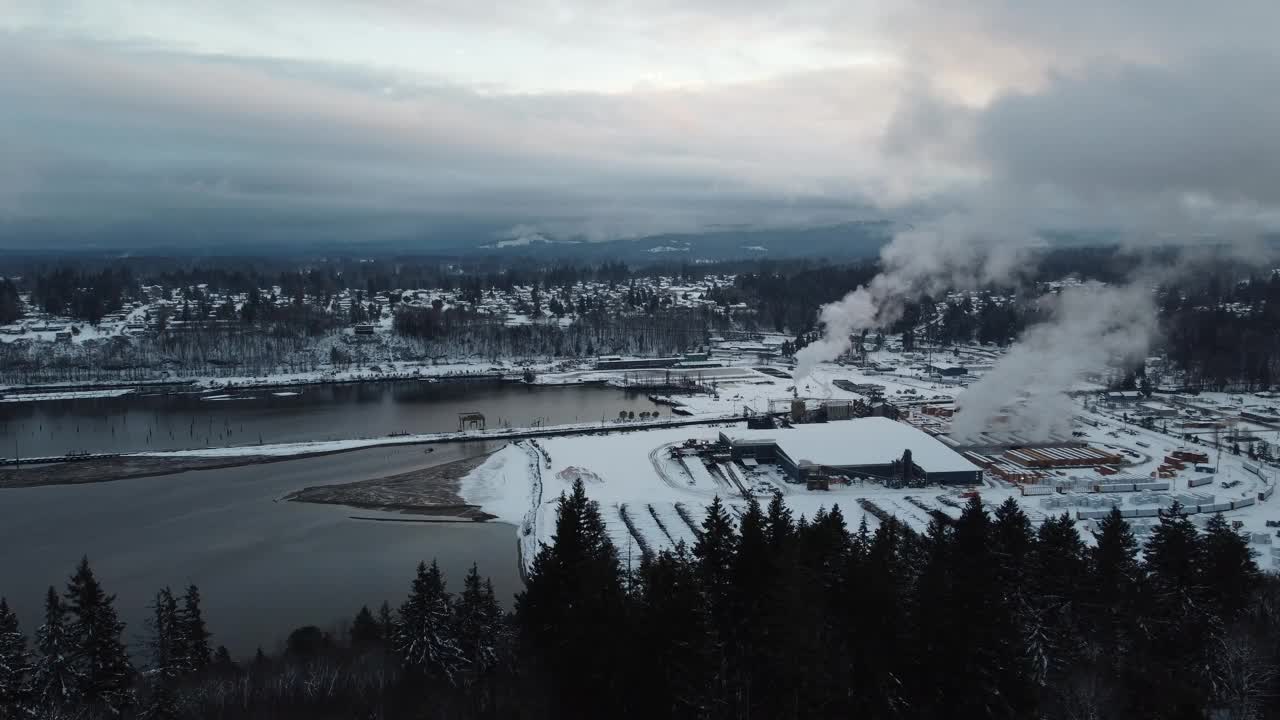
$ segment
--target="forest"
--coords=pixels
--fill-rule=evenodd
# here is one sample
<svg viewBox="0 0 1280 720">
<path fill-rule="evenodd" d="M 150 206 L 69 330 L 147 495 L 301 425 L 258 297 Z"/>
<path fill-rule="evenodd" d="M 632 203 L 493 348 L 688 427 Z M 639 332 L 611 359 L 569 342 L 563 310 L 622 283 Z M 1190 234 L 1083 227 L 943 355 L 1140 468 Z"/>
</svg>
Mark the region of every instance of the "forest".
<svg viewBox="0 0 1280 720">
<path fill-rule="evenodd" d="M 391 361 L 548 360 L 610 354 L 663 355 L 697 350 L 712 336 L 732 330 L 782 332 L 796 337 L 786 348 L 795 351 L 817 335 L 818 309 L 875 276 L 877 263 L 827 264 L 812 260 L 727 262 L 699 265 L 686 263 L 502 266 L 489 259 L 464 265 L 423 260 L 337 260 L 300 268 L 247 260 L 186 267 L 148 263 L 36 267 L 20 279 L 0 281 L 0 322 L 13 321 L 20 312 L 19 292 L 29 293 L 33 307 L 90 324 L 146 294 L 143 289 L 178 290 L 183 299 L 157 319 L 162 331 L 134 338 L 114 336 L 61 347 L 12 342 L 0 344 L 0 381 L 16 384 L 152 379 L 165 372 L 179 376 L 232 376 L 315 370 L 325 365 L 364 366 Z M 1270 388 L 1280 368 L 1280 276 L 1224 260 L 1198 264 L 1195 273 L 1171 274 L 1154 287 L 1160 322 L 1159 346 L 1169 359 L 1170 379 L 1179 388 L 1250 391 Z M 982 288 L 962 296 L 925 295 L 907 300 L 903 318 L 870 339 L 883 344 L 885 334 L 902 336 L 904 347 L 977 343 L 1007 346 L 1042 316 L 1042 283 L 1070 276 L 1116 282 L 1148 260 L 1113 249 L 1056 248 L 1039 256 L 1030 285 Z M 434 298 L 409 304 L 390 292 L 385 307 L 374 301 L 374 294 L 414 287 L 448 290 L 470 304 L 517 287 L 532 288 L 531 298 L 520 297 L 515 310 L 543 322 L 515 324 Z M 707 293 L 714 306 L 680 307 L 654 289 L 657 278 L 682 280 L 731 277 L 733 281 L 713 283 Z M 394 332 L 376 347 L 335 346 L 342 328 L 390 315 Z M 352 294 L 349 310 L 337 310 L 336 297 L 346 290 Z M 603 282 L 609 291 L 583 291 L 576 282 Z M 209 298 L 244 293 L 241 305 Z M 163 332 L 171 322 L 182 325 L 182 333 Z"/>
<path fill-rule="evenodd" d="M 598 511 L 580 483 L 558 501 L 555 540 L 541 548 L 512 612 L 506 613 L 474 567 L 455 595 L 434 563 L 419 565 L 402 605 L 357 612 L 343 637 L 307 625 L 292 632 L 282 655 L 235 659 L 212 646 L 194 586 L 179 597 L 165 587 L 157 592 L 146 646 L 129 655 L 111 599 L 84 560 L 63 592 L 49 588 L 45 616 L 30 645 L 7 606 L 0 604 L 0 718 L 601 718 L 940 718 L 1264 718 L 1280 712 L 1280 581 L 1259 571 L 1246 542 L 1219 514 L 1200 529 L 1172 506 L 1141 544 L 1118 512 L 1101 522 L 1088 543 L 1068 515 L 1033 524 L 1012 499 L 993 510 L 974 496 L 956 519 L 939 513 L 923 535 L 886 516 L 874 527 L 848 528 L 838 507 L 796 519 L 777 495 L 764 507 L 753 501 L 737 514 L 718 500 L 709 506 L 694 546 L 660 554 L 626 571 Z"/>
</svg>

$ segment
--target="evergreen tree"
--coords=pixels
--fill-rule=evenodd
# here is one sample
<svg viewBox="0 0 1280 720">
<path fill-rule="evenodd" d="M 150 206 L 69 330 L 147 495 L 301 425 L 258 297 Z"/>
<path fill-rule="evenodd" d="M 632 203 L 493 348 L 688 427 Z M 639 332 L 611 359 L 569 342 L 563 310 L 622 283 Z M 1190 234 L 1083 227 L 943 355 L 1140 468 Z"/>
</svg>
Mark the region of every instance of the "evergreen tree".
<svg viewBox="0 0 1280 720">
<path fill-rule="evenodd" d="M 622 652 L 616 634 L 624 625 L 626 598 L 616 549 L 610 541 L 596 502 L 588 500 L 583 483 L 577 480 L 570 494 L 561 496 L 557 509 L 554 542 L 539 549 L 524 591 L 517 597 L 516 612 L 531 673 L 544 673 L 552 685 L 562 716 L 577 716 L 592 714 L 606 715 L 618 707 L 623 684 L 616 667 Z"/>
<path fill-rule="evenodd" d="M 904 696 L 914 699 L 919 717 L 944 716 L 951 702 L 952 686 L 967 687 L 965 682 L 952 678 L 958 667 L 967 669 L 967 664 L 958 661 L 967 651 L 957 654 L 957 649 L 965 641 L 959 635 L 959 623 L 953 622 L 952 599 L 953 569 L 951 564 L 953 523 L 942 523 L 936 517 L 930 523 L 920 545 L 920 571 L 915 584 L 910 627 L 914 632 L 912 645 L 917 651 L 910 655 L 910 671 L 903 678 L 909 684 Z"/>
<path fill-rule="evenodd" d="M 187 649 L 183 636 L 184 629 L 177 602 L 171 590 L 167 587 L 157 592 L 152 608 L 153 614 L 149 623 L 151 634 L 147 644 L 151 655 L 148 676 L 150 691 L 140 716 L 152 720 L 165 720 L 178 717 L 179 711 L 176 693 L 176 684 L 186 669 L 187 659 L 184 655 Z"/>
<path fill-rule="evenodd" d="M 731 564 L 735 554 L 738 539 L 727 509 L 717 495 L 707 508 L 700 535 L 693 548 L 693 553 L 697 560 L 703 589 L 707 596 L 709 608 L 718 627 L 727 636 L 727 620 L 732 601 Z"/>
<path fill-rule="evenodd" d="M 653 559 L 646 559 L 638 572 L 635 645 L 635 651 L 644 661 L 636 663 L 640 673 L 632 679 L 633 709 L 636 717 L 703 718 L 716 716 L 724 707 L 715 703 L 709 688 L 718 667 L 711 653 L 710 641 L 712 631 L 702 596 L 696 564 L 687 547 L 681 542 L 674 551 L 660 553 Z"/>
<path fill-rule="evenodd" d="M 1203 541 L 1204 560 L 1200 563 L 1201 573 L 1201 583 L 1216 614 L 1222 623 L 1230 623 L 1240 616 L 1259 583 L 1260 575 L 1247 540 L 1232 528 L 1219 512 L 1211 517 L 1206 526 Z"/>
<path fill-rule="evenodd" d="M 377 621 L 380 627 L 380 635 L 383 639 L 385 643 L 390 643 L 394 636 L 394 617 L 388 602 L 384 600 L 378 611 Z"/>
<path fill-rule="evenodd" d="M 36 706 L 45 714 L 56 715 L 78 701 L 82 675 L 75 660 L 76 649 L 68 625 L 65 605 L 55 589 L 50 586 L 46 596 L 44 623 L 37 632 L 36 646 L 38 656 L 35 668 L 33 693 Z"/>
<path fill-rule="evenodd" d="M 1139 662 L 1147 664 L 1143 675 L 1134 677 L 1139 695 L 1149 696 L 1155 709 L 1169 716 L 1186 716 L 1200 711 L 1199 698 L 1207 682 L 1203 655 L 1212 631 L 1210 624 L 1215 621 L 1205 606 L 1206 593 L 1200 571 L 1203 560 L 1203 550 L 1197 529 L 1182 511 L 1182 506 L 1176 502 L 1163 513 L 1143 548 L 1147 577 L 1145 602 L 1150 603 L 1146 631 L 1141 638 L 1143 655 Z"/>
<path fill-rule="evenodd" d="M 996 562 L 999 586 L 1002 592 L 1008 593 L 1022 587 L 1026 577 L 1035 539 L 1030 521 L 1018 502 L 1011 497 L 998 507 L 994 514 L 992 553 Z M 1021 602 L 1021 599 L 1010 598 L 1009 602 Z"/>
<path fill-rule="evenodd" d="M 31 698 L 31 657 L 27 648 L 26 638 L 21 634 L 16 614 L 9 608 L 5 599 L 0 597 L 0 720 L 15 720 L 25 713 Z"/>
<path fill-rule="evenodd" d="M 766 514 L 766 532 L 769 543 L 776 551 L 787 545 L 794 538 L 795 528 L 792 513 L 785 503 L 781 492 L 775 491 L 770 501 Z"/>
<path fill-rule="evenodd" d="M 398 612 L 394 638 L 394 648 L 405 667 L 412 672 L 453 682 L 464 663 L 458 644 L 457 630 L 453 623 L 451 596 L 447 593 L 444 580 L 437 564 L 434 560 L 430 566 L 420 562 L 408 597 Z"/>
<path fill-rule="evenodd" d="M 1098 656 L 1105 662 L 1117 660 L 1122 649 L 1128 646 L 1129 627 L 1126 620 L 1134 611 L 1142 575 L 1137 559 L 1137 542 L 1129 525 L 1121 516 L 1119 508 L 1115 507 L 1101 522 L 1095 535 L 1095 545 L 1088 557 L 1091 578 L 1086 591 L 1088 624 L 1102 649 Z"/>
<path fill-rule="evenodd" d="M 967 620 L 959 624 L 952 637 L 958 644 L 948 649 L 952 656 L 965 658 L 953 675 L 954 684 L 946 684 L 946 698 L 955 705 L 952 709 L 973 716 L 1002 717 L 1019 717 L 1029 714 L 1030 692 L 1022 658 L 1026 657 L 1025 646 L 1011 608 L 1000 599 L 1004 598 L 992 552 L 992 522 L 979 498 L 975 496 L 967 503 L 955 525 L 951 558 L 953 577 L 949 613 Z"/>
<path fill-rule="evenodd" d="M 134 703 L 130 680 L 131 669 L 125 647 L 121 637 L 125 625 L 119 621 L 113 606 L 115 596 L 107 595 L 91 570 L 87 558 L 83 558 L 68 585 L 66 596 L 71 622 L 68 630 L 74 644 L 75 659 L 79 680 L 79 695 L 85 703 L 92 707 L 99 707 L 112 714 L 118 714 Z"/>
<path fill-rule="evenodd" d="M 207 667 L 211 659 L 211 650 L 209 642 L 211 635 L 206 626 L 201 607 L 201 597 L 198 587 L 193 584 L 186 589 L 179 617 L 179 625 L 176 635 L 180 640 L 182 652 L 181 661 L 184 672 L 197 672 Z"/>
<path fill-rule="evenodd" d="M 363 652 L 380 647 L 383 642 L 382 628 L 367 606 L 362 606 L 361 610 L 356 614 L 349 631 L 351 648 L 357 652 Z"/>
<path fill-rule="evenodd" d="M 774 713 L 760 702 L 767 697 L 768 683 L 778 679 L 778 672 L 785 670 L 774 665 L 780 651 L 778 634 L 788 630 L 778 626 L 780 598 L 775 585 L 781 578 L 774 561 L 775 554 L 769 544 L 764 513 L 753 497 L 741 517 L 737 550 L 730 563 L 732 595 L 734 599 L 732 637 L 726 638 L 730 643 L 731 660 L 736 670 L 734 681 L 739 687 L 748 714 L 772 715 Z"/>
<path fill-rule="evenodd" d="M 1052 694 L 1060 693 L 1066 684 L 1067 669 L 1073 667 L 1083 652 L 1082 638 L 1084 627 L 1077 598 L 1087 579 L 1087 568 L 1084 545 L 1070 516 L 1065 513 L 1042 523 L 1038 530 L 1031 563 L 1030 576 L 1024 582 L 1029 587 L 1031 600 L 1026 632 L 1032 665 L 1028 670 Z"/>
<path fill-rule="evenodd" d="M 217 675 L 224 676 L 235 676 L 239 671 L 239 667 L 232 658 L 227 648 L 223 645 L 219 645 L 214 652 L 210 667 Z"/>
<path fill-rule="evenodd" d="M 474 563 L 464 580 L 464 588 L 455 607 L 460 650 L 472 676 L 484 676 L 494 669 L 498 661 L 498 646 L 502 629 L 502 612 L 494 594 L 491 583 L 481 580 L 477 567 Z"/>
<path fill-rule="evenodd" d="M 909 627 L 909 608 L 911 583 L 904 538 L 907 531 L 895 518 L 878 526 L 863 558 L 850 563 L 845 608 L 845 642 L 849 655 L 848 676 L 859 680 L 850 684 L 847 713 L 884 718 L 900 715 L 911 704 L 904 689 L 912 652 L 912 639 Z"/>
<path fill-rule="evenodd" d="M 1079 702 L 1093 706 L 1110 708 L 1115 715 L 1126 712 L 1122 690 L 1129 683 L 1126 677 L 1141 629 L 1138 616 L 1142 606 L 1140 594 L 1143 583 L 1143 571 L 1137 560 L 1138 545 L 1130 526 L 1122 517 L 1118 508 L 1114 507 L 1094 532 L 1095 546 L 1087 553 L 1088 581 L 1078 592 L 1087 642 L 1086 651 L 1090 666 L 1089 671 L 1081 674 L 1080 682 L 1092 684 L 1088 691 L 1079 693 Z"/>
</svg>

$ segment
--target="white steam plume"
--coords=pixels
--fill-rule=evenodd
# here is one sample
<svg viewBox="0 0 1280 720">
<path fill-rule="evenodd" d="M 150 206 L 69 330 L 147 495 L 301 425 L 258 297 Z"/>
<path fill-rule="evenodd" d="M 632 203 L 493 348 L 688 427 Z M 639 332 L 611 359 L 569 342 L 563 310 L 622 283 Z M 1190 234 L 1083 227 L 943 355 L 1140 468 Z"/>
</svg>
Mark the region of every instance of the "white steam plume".
<svg viewBox="0 0 1280 720">
<path fill-rule="evenodd" d="M 1157 316 L 1150 286 L 1140 282 L 1118 287 L 1089 283 L 1043 300 L 1052 306 L 1049 321 L 1030 327 L 1016 343 L 981 380 L 960 393 L 950 435 L 959 441 L 973 441 L 983 432 L 1005 428 L 1031 440 L 1043 440 L 1069 431 L 1074 407 L 1066 393 L 1083 374 L 1101 373 L 1116 364 L 1133 363 L 1145 356 L 1156 332 Z"/>
<path fill-rule="evenodd" d="M 1043 243 L 1029 230 L 994 232 L 980 228 L 1008 226 L 1008 220 L 999 222 L 973 215 L 947 217 L 936 224 L 899 233 L 881 252 L 882 271 L 867 284 L 852 291 L 839 301 L 822 306 L 818 319 L 825 326 L 823 336 L 798 352 L 795 380 L 806 378 L 818 363 L 833 361 L 850 348 L 852 334 L 864 330 L 886 327 L 900 318 L 907 300 L 914 299 L 921 293 L 936 293 L 945 289 L 968 290 L 988 284 L 1014 281 L 1031 268 L 1026 260 L 1030 250 Z"/>
</svg>

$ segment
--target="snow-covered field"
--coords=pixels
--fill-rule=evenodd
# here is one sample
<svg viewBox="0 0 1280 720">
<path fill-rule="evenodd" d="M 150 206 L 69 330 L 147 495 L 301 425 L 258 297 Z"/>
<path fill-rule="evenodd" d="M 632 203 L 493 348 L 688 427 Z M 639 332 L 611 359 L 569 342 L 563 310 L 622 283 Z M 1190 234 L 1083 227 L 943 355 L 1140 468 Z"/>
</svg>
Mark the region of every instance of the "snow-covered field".
<svg viewBox="0 0 1280 720">
<path fill-rule="evenodd" d="M 934 510 L 956 518 L 965 488 L 888 489 L 874 482 L 834 487 L 828 491 L 813 491 L 785 482 L 778 468 L 768 465 L 710 469 L 693 457 L 682 463 L 669 456 L 668 448 L 690 439 L 715 440 L 721 427 L 684 427 L 602 436 L 567 436 L 542 439 L 543 460 L 531 462 L 529 448 L 515 443 L 495 454 L 464 481 L 464 498 L 523 528 L 521 535 L 526 550 L 533 546 L 527 524 L 533 518 L 532 535 L 547 543 L 554 533 L 556 499 L 581 477 L 590 496 L 599 503 L 610 532 L 621 549 L 631 547 L 636 562 L 642 549 L 657 551 L 694 539 L 708 503 L 718 495 L 737 513 L 746 505 L 741 493 L 722 473 L 733 473 L 762 501 L 775 490 L 782 492 L 789 507 L 798 515 L 811 516 L 821 508 L 839 506 L 851 530 L 864 519 L 873 529 L 878 522 L 858 501 L 867 501 L 923 532 Z M 1121 493 L 1113 495 L 1123 509 L 1158 508 L 1174 497 L 1211 496 L 1214 504 L 1255 498 L 1275 484 L 1275 469 L 1234 454 L 1209 450 L 1211 461 L 1220 468 L 1209 485 L 1191 488 L 1188 481 L 1205 476 L 1190 467 L 1173 478 L 1168 494 Z M 1081 404 L 1078 413 L 1099 425 L 1079 424 L 1087 442 L 1128 452 L 1134 463 L 1121 471 L 1127 475 L 1148 477 L 1171 451 L 1189 446 L 1174 437 L 1128 425 L 1104 411 L 1089 411 Z M 1066 506 L 1050 504 L 1044 496 L 1023 496 L 1017 487 L 989 477 L 977 491 L 991 509 L 1013 496 L 1036 523 L 1063 512 L 1096 509 L 1104 494 L 1084 492 L 1050 496 Z M 1222 513 L 1252 536 L 1263 568 L 1273 567 L 1270 545 L 1276 531 L 1265 522 L 1280 519 L 1275 498 Z M 848 375 L 847 368 L 821 368 L 811 383 L 827 398 L 850 396 L 829 383 L 833 375 Z M 1052 471 L 1058 479 L 1101 480 L 1105 478 L 1089 469 Z M 1157 521 L 1153 517 L 1130 520 L 1141 539 Z M 698 406 L 698 412 L 735 407 L 724 400 Z M 1077 522 L 1087 543 L 1092 541 L 1093 520 Z M 746 389 L 764 386 L 746 384 L 730 397 L 739 409 Z M 750 395 L 763 403 L 775 397 L 768 388 Z M 1262 477 L 1248 469 L 1248 463 L 1261 468 Z M 941 395 L 951 388 L 927 388 Z M 1193 516 L 1201 524 L 1210 516 Z"/>
<path fill-rule="evenodd" d="M 636 550 L 632 560 L 638 563 L 641 547 L 656 551 L 673 547 L 679 541 L 691 543 L 712 499 L 719 496 L 736 514 L 747 504 L 735 487 L 714 476 L 695 458 L 681 466 L 662 451 L 687 439 L 714 440 L 723 427 L 688 427 L 601 436 L 565 436 L 538 440 L 550 461 L 537 472 L 530 470 L 529 451 L 517 442 L 495 453 L 464 480 L 461 493 L 467 502 L 477 504 L 506 521 L 520 525 L 530 511 L 534 512 L 537 539 L 548 543 L 554 534 L 556 500 L 571 489 L 574 479 L 582 478 L 589 496 L 600 504 L 606 523 L 624 556 L 628 543 Z M 766 465 L 753 471 L 736 464 L 734 470 L 752 485 L 764 503 L 775 489 L 782 492 L 789 507 L 798 515 L 811 516 L 821 508 L 839 506 L 852 530 L 866 516 L 870 528 L 878 523 L 858 505 L 858 498 L 870 499 L 920 531 L 928 525 L 928 513 L 903 499 L 911 495 L 931 509 L 946 509 L 934 497 L 945 493 L 959 501 L 958 491 L 940 489 L 891 490 L 872 483 L 825 491 L 808 491 L 802 486 L 784 484 L 777 470 Z M 1015 491 L 991 488 L 991 501 L 998 503 Z M 536 506 L 519 503 L 537 495 L 536 486 L 540 480 L 541 494 Z M 624 512 L 637 532 L 631 533 L 623 519 Z M 533 556 L 526 552 L 524 560 L 530 562 Z"/>
</svg>

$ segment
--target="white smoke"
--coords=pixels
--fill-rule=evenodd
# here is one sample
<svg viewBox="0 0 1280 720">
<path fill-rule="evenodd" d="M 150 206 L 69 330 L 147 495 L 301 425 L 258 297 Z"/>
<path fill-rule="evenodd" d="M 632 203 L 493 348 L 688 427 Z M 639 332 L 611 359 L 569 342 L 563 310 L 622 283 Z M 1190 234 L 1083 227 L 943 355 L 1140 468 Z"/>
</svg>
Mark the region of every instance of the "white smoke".
<svg viewBox="0 0 1280 720">
<path fill-rule="evenodd" d="M 818 317 L 824 327 L 823 336 L 797 352 L 796 381 L 806 378 L 818 363 L 834 361 L 851 348 L 851 335 L 861 331 L 886 327 L 901 318 L 906 302 L 924 293 L 935 294 L 943 290 L 971 290 L 988 284 L 1015 281 L 1032 268 L 1027 260 L 1031 250 L 1043 244 L 1031 231 L 1023 227 L 994 231 L 985 228 L 1010 226 L 1008 220 L 995 221 L 991 218 L 969 214 L 945 218 L 922 228 L 901 232 L 881 252 L 882 271 L 867 284 L 847 294 L 839 301 L 824 305 Z"/>
<path fill-rule="evenodd" d="M 1152 291 L 1147 283 L 1137 282 L 1117 288 L 1090 282 L 1042 300 L 1050 305 L 1050 319 L 1029 329 L 983 378 L 959 395 L 951 432 L 953 439 L 971 441 L 984 431 L 1006 428 L 1030 440 L 1041 440 L 1068 432 L 1074 407 L 1066 393 L 1084 374 L 1102 374 L 1110 368 L 1144 358 L 1156 333 L 1157 317 Z"/>
</svg>

